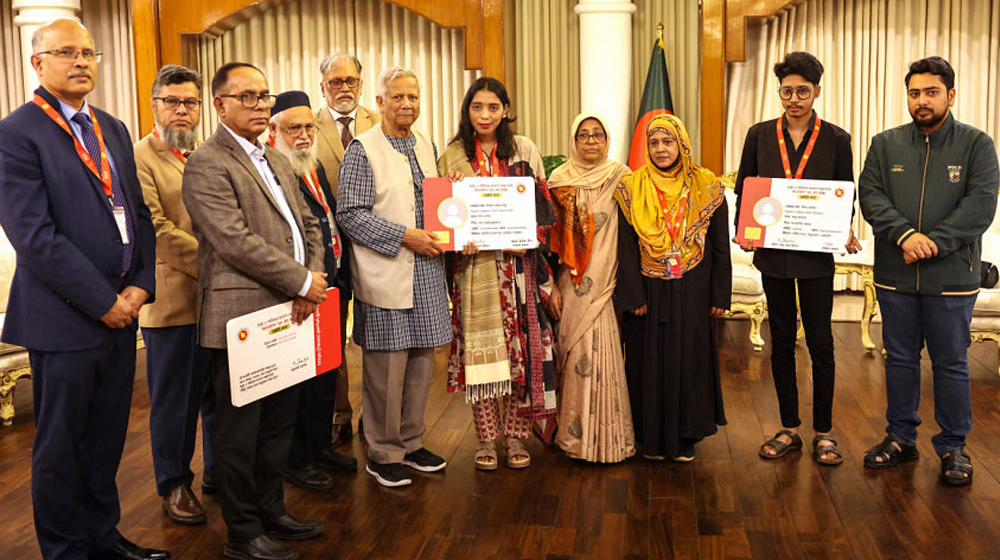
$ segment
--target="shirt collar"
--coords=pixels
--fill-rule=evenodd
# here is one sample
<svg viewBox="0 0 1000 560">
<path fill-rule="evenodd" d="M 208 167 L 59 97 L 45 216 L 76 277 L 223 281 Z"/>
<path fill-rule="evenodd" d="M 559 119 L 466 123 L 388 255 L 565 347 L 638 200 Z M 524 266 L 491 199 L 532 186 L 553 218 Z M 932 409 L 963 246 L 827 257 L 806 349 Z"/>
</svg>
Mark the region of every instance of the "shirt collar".
<svg viewBox="0 0 1000 560">
<path fill-rule="evenodd" d="M 60 110 L 63 115 L 68 121 L 72 121 L 72 117 L 78 112 L 83 113 L 88 116 L 90 115 L 89 106 L 86 100 L 79 111 L 74 108 L 60 99 L 56 98 L 60 106 Z"/>
<path fill-rule="evenodd" d="M 334 120 L 336 120 L 342 117 L 351 117 L 352 121 L 356 121 L 357 107 L 349 113 L 345 114 L 339 112 L 328 106 L 329 111 Z"/>
<path fill-rule="evenodd" d="M 811 117 L 806 128 L 809 133 L 815 125 L 815 122 L 817 118 L 817 114 L 814 108 L 812 111 Z M 788 130 L 788 123 L 787 119 L 784 114 L 781 116 L 782 130 L 786 133 Z"/>
<path fill-rule="evenodd" d="M 234 137 L 240 146 L 247 154 L 250 158 L 258 160 L 264 158 L 264 146 L 257 140 L 252 144 L 221 122 L 220 125 Z"/>
</svg>

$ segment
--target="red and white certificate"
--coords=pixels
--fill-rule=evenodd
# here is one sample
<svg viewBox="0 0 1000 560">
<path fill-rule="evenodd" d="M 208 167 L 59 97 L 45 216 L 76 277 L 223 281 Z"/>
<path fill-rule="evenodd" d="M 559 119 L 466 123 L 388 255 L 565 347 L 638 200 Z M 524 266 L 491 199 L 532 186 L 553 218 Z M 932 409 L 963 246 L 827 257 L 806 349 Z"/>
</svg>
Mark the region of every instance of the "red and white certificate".
<svg viewBox="0 0 1000 560">
<path fill-rule="evenodd" d="M 842 253 L 849 237 L 854 201 L 854 184 L 849 181 L 837 181 L 765 178 L 755 177 L 745 179 L 741 199 L 740 216 L 737 228 L 737 242 L 741 245 L 752 245 L 756 248 L 769 248 L 832 253 Z"/>
<path fill-rule="evenodd" d="M 308 319 L 298 326 L 291 319 L 292 301 L 235 318 L 227 322 L 227 343 L 232 403 L 234 407 L 240 407 L 332 370 L 339 366 L 342 360 L 339 289 L 334 288 L 327 291 L 327 298 Z"/>
<path fill-rule="evenodd" d="M 534 179 L 529 177 L 470 177 L 455 183 L 446 178 L 428 178 L 424 180 L 424 229 L 432 232 L 438 237 L 438 243 L 448 251 L 460 250 L 469 241 L 475 242 L 480 250 L 532 249 L 537 246 L 537 230 Z"/>
</svg>

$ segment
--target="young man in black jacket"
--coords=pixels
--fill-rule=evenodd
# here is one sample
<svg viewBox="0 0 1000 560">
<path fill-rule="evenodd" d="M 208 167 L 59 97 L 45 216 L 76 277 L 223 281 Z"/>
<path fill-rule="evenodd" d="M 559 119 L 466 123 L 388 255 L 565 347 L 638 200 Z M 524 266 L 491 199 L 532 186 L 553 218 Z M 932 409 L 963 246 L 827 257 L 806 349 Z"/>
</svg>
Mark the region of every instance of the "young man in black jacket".
<svg viewBox="0 0 1000 560">
<path fill-rule="evenodd" d="M 797 315 L 801 313 L 813 370 L 813 399 L 814 457 L 820 465 L 838 465 L 844 461 L 831 434 L 835 370 L 832 325 L 834 263 L 833 254 L 779 249 L 755 249 L 748 245 L 744 250 L 754 251 L 754 264 L 761 274 L 768 307 L 772 346 L 772 374 L 779 403 L 782 429 L 760 448 L 759 455 L 766 459 L 776 459 L 802 446 L 794 354 L 797 334 Z M 812 107 L 820 94 L 823 65 L 812 55 L 805 52 L 791 52 L 773 68 L 780 83 L 778 93 L 785 111 L 783 117 L 755 124 L 747 133 L 735 189 L 739 197 L 747 177 L 853 181 L 853 160 L 850 135 L 838 126 L 820 119 Z M 861 248 L 851 232 L 844 249 L 854 254 Z M 739 223 L 739 201 L 735 224 Z M 796 301 L 796 284 L 798 288 L 799 306 Z"/>
<path fill-rule="evenodd" d="M 981 237 L 993 220 L 1000 177 L 993 140 L 982 131 L 956 121 L 950 110 L 955 100 L 954 72 L 947 61 L 937 56 L 912 62 L 905 79 L 912 122 L 874 136 L 859 182 L 859 196 L 863 215 L 875 232 L 875 284 L 883 321 L 883 341 L 886 349 L 887 435 L 881 443 L 865 452 L 865 467 L 886 468 L 919 457 L 916 447 L 920 390 L 920 352 L 926 341 L 934 376 L 935 418 L 942 430 L 931 440 L 941 460 L 942 475 L 949 483 L 960 485 L 972 482 L 972 463 L 965 451 L 965 438 L 972 425 L 970 385 L 967 352 L 970 341 L 970 323 L 980 283 Z"/>
</svg>

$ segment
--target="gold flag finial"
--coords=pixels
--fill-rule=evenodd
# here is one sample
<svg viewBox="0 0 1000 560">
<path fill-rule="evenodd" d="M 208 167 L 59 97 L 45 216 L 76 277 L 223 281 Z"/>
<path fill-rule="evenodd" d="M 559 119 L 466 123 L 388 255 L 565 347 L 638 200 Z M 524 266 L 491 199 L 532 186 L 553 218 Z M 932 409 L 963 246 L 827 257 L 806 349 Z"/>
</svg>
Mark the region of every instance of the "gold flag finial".
<svg viewBox="0 0 1000 560">
<path fill-rule="evenodd" d="M 663 34 L 664 26 L 661 21 L 657 25 L 657 39 L 660 47 L 665 49 L 663 41 Z"/>
</svg>

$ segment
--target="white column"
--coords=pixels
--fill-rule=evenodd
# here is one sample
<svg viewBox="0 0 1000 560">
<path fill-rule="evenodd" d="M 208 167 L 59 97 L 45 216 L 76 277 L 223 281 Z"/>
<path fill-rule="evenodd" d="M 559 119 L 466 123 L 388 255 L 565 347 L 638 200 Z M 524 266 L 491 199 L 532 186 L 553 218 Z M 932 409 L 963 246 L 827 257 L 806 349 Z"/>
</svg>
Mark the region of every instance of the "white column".
<svg viewBox="0 0 1000 560">
<path fill-rule="evenodd" d="M 13 0 L 12 9 L 15 13 L 14 24 L 20 28 L 21 42 L 23 83 L 25 88 L 25 100 L 30 100 L 34 91 L 39 85 L 35 72 L 31 65 L 30 58 L 32 51 L 31 40 L 32 36 L 37 29 L 50 22 L 59 19 L 73 19 L 79 21 L 79 14 L 81 10 L 81 0 Z"/>
<path fill-rule="evenodd" d="M 623 163 L 627 163 L 634 116 L 629 114 L 632 82 L 632 14 L 637 10 L 630 0 L 580 0 L 575 9 L 580 18 L 580 55 L 581 109 L 596 111 L 604 116 L 610 129 L 608 133 L 610 138 L 609 157 Z"/>
</svg>

